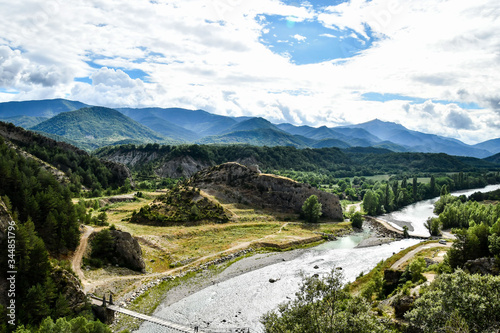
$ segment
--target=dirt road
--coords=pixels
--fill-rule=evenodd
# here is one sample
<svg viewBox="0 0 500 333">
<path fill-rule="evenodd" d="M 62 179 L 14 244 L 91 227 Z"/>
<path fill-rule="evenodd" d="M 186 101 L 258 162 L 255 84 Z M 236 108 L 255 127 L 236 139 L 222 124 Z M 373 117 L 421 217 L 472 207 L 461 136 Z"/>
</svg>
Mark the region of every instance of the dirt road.
<svg viewBox="0 0 500 333">
<path fill-rule="evenodd" d="M 78 247 L 75 252 L 71 261 L 72 268 L 73 270 L 81 280 L 83 286 L 87 285 L 85 277 L 81 268 L 82 263 L 82 259 L 88 244 L 88 239 L 94 230 L 95 229 L 89 226 L 84 226 L 84 232 L 82 236 Z"/>
<path fill-rule="evenodd" d="M 451 247 L 452 243 L 448 241 L 446 245 L 444 245 L 439 243 L 435 243 L 425 244 L 420 246 L 413 250 L 409 252 L 391 266 L 391 269 L 396 270 L 400 268 L 404 263 L 413 258 L 414 255 L 419 252 L 425 249 L 433 248 L 438 247 L 448 248 Z"/>
</svg>

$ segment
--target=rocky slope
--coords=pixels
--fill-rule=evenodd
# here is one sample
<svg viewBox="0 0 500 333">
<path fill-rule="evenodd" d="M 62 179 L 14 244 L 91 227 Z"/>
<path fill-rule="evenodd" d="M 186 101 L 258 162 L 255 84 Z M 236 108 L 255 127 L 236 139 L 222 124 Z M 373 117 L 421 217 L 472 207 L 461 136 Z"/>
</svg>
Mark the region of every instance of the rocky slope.
<svg viewBox="0 0 500 333">
<path fill-rule="evenodd" d="M 340 220 L 343 218 L 341 205 L 337 196 L 329 193 L 323 192 L 307 184 L 299 183 L 288 178 L 267 174 L 261 174 L 255 166 L 251 168 L 237 163 L 231 162 L 200 171 L 193 176 L 187 183 L 191 186 L 198 187 L 220 199 L 231 202 L 237 202 L 259 207 L 288 212 L 300 213 L 303 203 L 309 196 L 313 195 L 317 196 L 322 205 L 323 216 L 329 219 Z"/>
</svg>

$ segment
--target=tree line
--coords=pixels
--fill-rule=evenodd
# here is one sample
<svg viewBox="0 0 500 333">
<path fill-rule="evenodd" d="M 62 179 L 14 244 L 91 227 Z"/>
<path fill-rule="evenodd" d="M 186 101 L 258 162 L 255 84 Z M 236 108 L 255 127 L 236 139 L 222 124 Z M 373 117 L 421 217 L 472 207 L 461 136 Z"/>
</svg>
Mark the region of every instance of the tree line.
<svg viewBox="0 0 500 333">
<path fill-rule="evenodd" d="M 105 147 L 93 152 L 97 156 L 103 158 L 113 155 L 134 152 L 138 153 L 153 154 L 158 157 L 150 161 L 132 166 L 133 170 L 144 177 L 153 175 L 153 171 L 166 161 L 181 157 L 188 156 L 211 165 L 216 165 L 231 161 L 255 161 L 263 171 L 274 173 L 278 171 L 301 172 L 315 172 L 337 178 L 360 176 L 368 176 L 376 174 L 389 173 L 399 174 L 404 173 L 414 174 L 421 172 L 468 172 L 493 169 L 498 167 L 491 163 L 476 159 L 465 158 L 443 154 L 419 153 L 395 153 L 386 149 L 372 148 L 354 148 L 344 149 L 334 148 L 300 149 L 293 147 L 278 146 L 272 147 L 264 147 L 244 145 L 162 145 L 157 144 L 137 145 L 131 144 L 112 147 Z"/>
</svg>

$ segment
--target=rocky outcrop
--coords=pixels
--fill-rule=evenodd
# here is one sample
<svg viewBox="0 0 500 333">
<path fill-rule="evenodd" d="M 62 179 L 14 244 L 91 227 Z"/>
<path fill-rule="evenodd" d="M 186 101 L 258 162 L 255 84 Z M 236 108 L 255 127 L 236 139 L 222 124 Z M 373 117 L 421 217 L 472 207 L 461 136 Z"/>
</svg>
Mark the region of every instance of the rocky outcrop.
<svg viewBox="0 0 500 333">
<path fill-rule="evenodd" d="M 66 270 L 59 267 L 51 271 L 51 277 L 55 283 L 59 292 L 65 297 L 72 312 L 77 313 L 84 309 L 87 305 L 87 299 L 86 295 L 83 290 L 80 281 L 74 275 L 70 273 Z"/>
<path fill-rule="evenodd" d="M 137 271 L 145 271 L 145 265 L 144 261 L 142 257 L 142 251 L 140 246 L 137 240 L 132 237 L 130 233 L 117 230 L 112 230 L 111 233 L 115 241 L 115 254 L 118 255 L 117 261 L 124 266 Z"/>
<path fill-rule="evenodd" d="M 300 213 L 304 201 L 312 195 L 316 195 L 322 206 L 323 217 L 331 219 L 339 220 L 343 219 L 342 209 L 338 197 L 333 194 L 321 191 L 307 184 L 299 183 L 291 179 L 274 175 L 260 173 L 256 170 L 252 170 L 248 167 L 237 163 L 231 162 L 200 171 L 194 175 L 189 181 L 189 185 L 201 188 L 207 192 L 213 194 L 217 197 L 226 200 L 280 211 Z"/>
<path fill-rule="evenodd" d="M 156 174 L 161 177 L 166 177 L 175 178 L 186 177 L 186 178 L 190 177 L 197 172 L 201 170 L 210 166 L 212 166 L 205 161 L 197 160 L 190 156 L 180 156 L 182 157 L 175 158 L 164 163 L 158 168 L 155 171 Z"/>
<path fill-rule="evenodd" d="M 499 265 L 494 258 L 480 258 L 473 260 L 468 260 L 465 264 L 465 268 L 468 272 L 472 274 L 491 275 L 500 275 L 500 269 Z"/>
<path fill-rule="evenodd" d="M 123 148 L 123 149 L 115 151 L 113 153 L 102 156 L 105 160 L 112 162 L 125 165 L 131 168 L 135 167 L 136 165 L 140 165 L 148 163 L 154 161 L 158 160 L 161 155 L 156 152 L 148 152 L 142 151 L 138 149 L 129 149 Z"/>
<path fill-rule="evenodd" d="M 395 298 L 391 305 L 394 307 L 395 314 L 396 318 L 403 318 L 404 314 L 408 311 L 412 309 L 415 298 L 414 296 L 405 295 L 401 295 L 401 296 Z"/>
<path fill-rule="evenodd" d="M 106 248 L 106 252 L 96 254 L 92 252 L 91 257 L 102 261 L 101 264 L 111 264 L 129 268 L 133 270 L 144 272 L 145 270 L 145 264 L 142 255 L 142 251 L 138 241 L 132 237 L 130 233 L 117 230 L 104 229 L 98 233 L 96 231 L 89 236 L 89 241 L 93 246 L 96 244 L 95 237 L 99 234 L 106 239 L 106 244 L 110 244 Z M 100 233 L 109 233 L 109 235 L 102 234 Z M 102 241 L 103 238 L 99 239 Z"/>
<path fill-rule="evenodd" d="M 387 296 L 388 295 L 398 287 L 403 272 L 398 270 L 386 269 L 388 270 L 384 270 L 384 282 L 383 286 L 384 292 Z"/>
</svg>

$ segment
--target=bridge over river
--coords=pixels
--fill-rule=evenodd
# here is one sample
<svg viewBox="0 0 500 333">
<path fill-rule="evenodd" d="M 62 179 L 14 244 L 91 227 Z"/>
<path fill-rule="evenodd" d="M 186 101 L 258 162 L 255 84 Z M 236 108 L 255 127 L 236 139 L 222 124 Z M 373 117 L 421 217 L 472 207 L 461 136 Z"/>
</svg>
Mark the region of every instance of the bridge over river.
<svg viewBox="0 0 500 333">
<path fill-rule="evenodd" d="M 175 323 L 159 317 L 146 315 L 141 313 L 124 308 L 113 304 L 111 297 L 109 301 L 105 300 L 104 298 L 100 298 L 93 295 L 89 295 L 91 302 L 95 305 L 104 307 L 109 310 L 120 313 L 165 327 L 179 332 L 188 333 L 192 333 L 196 332 L 201 333 L 250 333 L 253 331 L 248 328 L 220 329 L 206 331 L 198 329 L 198 327 L 189 327 L 181 324 Z"/>
</svg>

